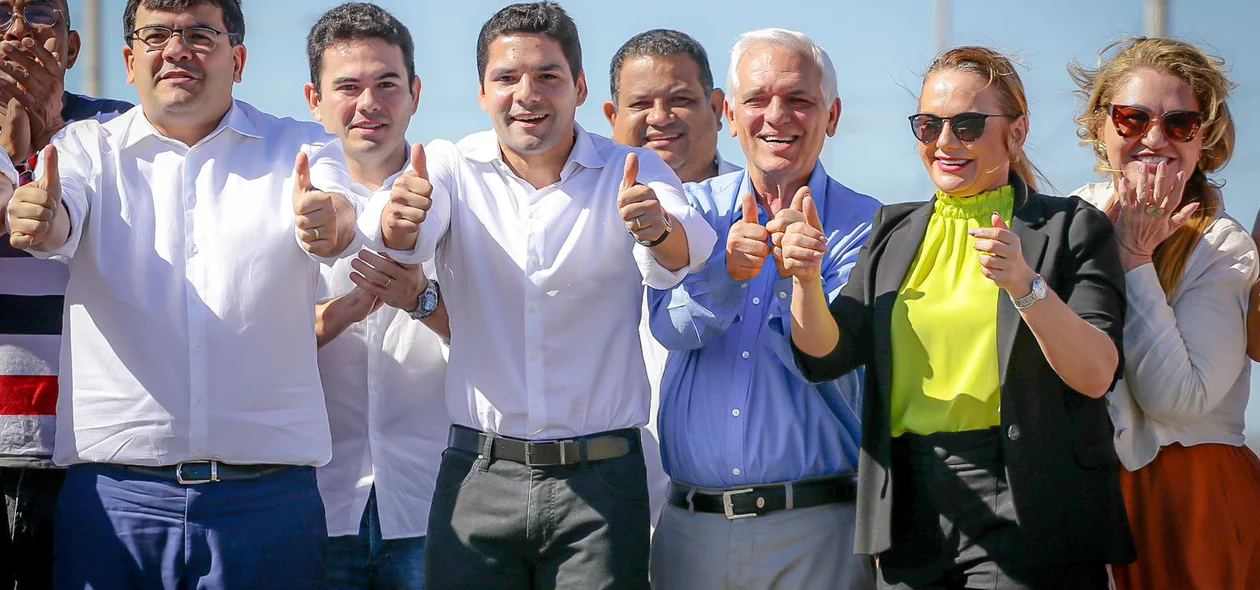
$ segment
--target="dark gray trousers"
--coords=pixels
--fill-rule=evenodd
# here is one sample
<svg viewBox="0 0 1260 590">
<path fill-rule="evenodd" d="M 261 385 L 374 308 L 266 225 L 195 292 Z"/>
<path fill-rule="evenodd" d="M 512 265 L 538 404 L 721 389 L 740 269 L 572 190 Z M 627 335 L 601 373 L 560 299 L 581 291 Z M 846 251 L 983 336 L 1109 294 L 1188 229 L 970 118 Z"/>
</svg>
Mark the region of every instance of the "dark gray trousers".
<svg viewBox="0 0 1260 590">
<path fill-rule="evenodd" d="M 474 454 L 449 448 L 443 454 L 429 519 L 425 563 L 426 587 L 436 590 L 461 589 L 536 590 L 642 590 L 648 587 L 650 520 L 645 464 L 640 447 L 624 457 L 575 466 L 531 467 L 503 460 L 488 461 Z"/>
<path fill-rule="evenodd" d="M 1050 567 L 1029 565 L 1018 550 L 1018 528 L 1012 494 L 1006 478 L 998 431 L 994 430 L 924 435 L 905 434 L 894 440 L 894 509 L 903 527 L 915 529 L 917 539 L 929 541 L 912 546 L 897 543 L 894 532 L 894 547 L 878 556 L 878 581 L 880 589 L 959 590 L 1107 590 L 1109 583 L 1104 563 L 1058 564 Z"/>
</svg>

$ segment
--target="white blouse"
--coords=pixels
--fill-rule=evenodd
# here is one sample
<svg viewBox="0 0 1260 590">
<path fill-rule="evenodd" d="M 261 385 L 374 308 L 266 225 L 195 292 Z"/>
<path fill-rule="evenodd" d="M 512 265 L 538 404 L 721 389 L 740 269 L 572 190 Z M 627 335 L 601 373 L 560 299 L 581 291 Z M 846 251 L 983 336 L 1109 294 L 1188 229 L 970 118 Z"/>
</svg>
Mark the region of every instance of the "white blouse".
<svg viewBox="0 0 1260 590">
<path fill-rule="evenodd" d="M 1162 446 L 1177 443 L 1187 446 L 1212 443 L 1239 446 L 1244 445 L 1244 417 L 1249 395 L 1251 365 L 1246 353 L 1246 320 L 1250 289 L 1257 279 L 1257 250 L 1251 237 L 1241 224 L 1223 213 L 1210 225 L 1190 256 L 1185 273 L 1171 296 L 1165 296 L 1153 264 L 1146 264 L 1126 272 L 1127 308 L 1124 330 L 1125 376 L 1107 397 L 1115 430 L 1114 443 L 1123 466 L 1133 472 L 1152 462 Z M 1089 184 L 1072 193 L 1103 209 L 1113 200 L 1114 190 L 1110 182 Z"/>
</svg>

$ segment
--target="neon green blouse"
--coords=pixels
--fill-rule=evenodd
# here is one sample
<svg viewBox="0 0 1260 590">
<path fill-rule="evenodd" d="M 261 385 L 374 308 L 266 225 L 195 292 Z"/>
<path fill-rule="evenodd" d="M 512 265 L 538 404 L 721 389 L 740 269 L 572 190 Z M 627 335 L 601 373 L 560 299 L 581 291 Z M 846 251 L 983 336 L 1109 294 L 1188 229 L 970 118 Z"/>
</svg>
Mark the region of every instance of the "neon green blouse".
<svg viewBox="0 0 1260 590">
<path fill-rule="evenodd" d="M 997 210 L 1005 221 L 1013 218 L 1014 190 L 1009 185 L 991 192 L 964 198 L 953 198 L 939 192 L 924 238 L 907 273 L 894 306 L 891 325 L 892 347 L 891 427 L 893 437 L 908 432 L 923 434 L 977 430 L 1000 425 L 1000 383 L 997 335 L 999 287 L 981 273 L 978 251 L 972 246 L 977 240 L 966 233 L 972 228 L 991 227 L 991 214 Z"/>
</svg>

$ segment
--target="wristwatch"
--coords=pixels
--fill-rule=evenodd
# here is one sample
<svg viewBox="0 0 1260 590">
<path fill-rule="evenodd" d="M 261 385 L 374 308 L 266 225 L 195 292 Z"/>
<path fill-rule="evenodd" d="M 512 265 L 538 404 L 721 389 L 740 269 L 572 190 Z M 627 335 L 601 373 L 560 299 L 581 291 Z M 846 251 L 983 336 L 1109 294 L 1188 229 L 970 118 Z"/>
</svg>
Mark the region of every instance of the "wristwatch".
<svg viewBox="0 0 1260 590">
<path fill-rule="evenodd" d="M 1047 285 L 1041 276 L 1037 275 L 1033 280 L 1030 293 L 1020 298 L 1011 297 L 1012 302 L 1017 310 L 1023 310 L 1028 308 L 1037 302 L 1046 298 L 1047 294 Z"/>
<path fill-rule="evenodd" d="M 415 320 L 421 320 L 425 319 L 431 315 L 437 310 L 440 299 L 440 288 L 437 280 L 429 280 L 426 289 L 418 296 L 418 305 L 417 309 L 408 313 L 411 318 Z"/>
<path fill-rule="evenodd" d="M 631 232 L 632 236 L 638 244 L 650 248 L 657 246 L 664 242 L 670 234 L 672 229 L 669 214 L 663 214 L 664 226 L 664 231 L 657 239 L 650 241 L 640 240 Z"/>
</svg>

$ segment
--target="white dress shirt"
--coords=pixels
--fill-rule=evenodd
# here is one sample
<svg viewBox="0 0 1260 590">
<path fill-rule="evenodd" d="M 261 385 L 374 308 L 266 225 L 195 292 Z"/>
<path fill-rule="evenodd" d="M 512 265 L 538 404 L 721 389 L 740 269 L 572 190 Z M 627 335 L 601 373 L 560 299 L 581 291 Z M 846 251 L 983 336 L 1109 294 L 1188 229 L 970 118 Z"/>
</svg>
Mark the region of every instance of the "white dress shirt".
<svg viewBox="0 0 1260 590">
<path fill-rule="evenodd" d="M 435 140 L 426 151 L 434 198 L 415 251 L 390 253 L 411 262 L 436 257 L 439 277 L 450 318 L 452 334 L 446 393 L 453 423 L 509 436 L 534 440 L 567 438 L 646 424 L 650 393 L 638 331 L 644 284 L 663 289 L 677 284 L 691 270 L 702 268 L 716 239 L 711 227 L 688 205 L 676 176 L 656 154 L 647 149 L 633 149 L 641 159 L 638 181 L 651 187 L 666 210 L 685 228 L 690 256 L 689 267 L 673 273 L 658 264 L 648 249 L 635 243 L 618 214 L 617 200 L 628 148 L 575 126 L 575 145 L 557 183 L 537 190 L 520 178 L 502 161 L 494 132 L 473 133 L 456 144 Z M 360 227 L 369 243 L 380 244 L 380 215 L 388 199 L 375 194 L 360 218 Z"/>
<path fill-rule="evenodd" d="M 386 305 L 369 317 L 348 327 L 343 333 L 319 349 L 318 360 L 332 432 L 332 460 L 318 470 L 318 481 L 326 512 L 329 537 L 357 535 L 371 489 L 374 485 L 383 539 L 424 537 L 441 457 L 450 426 L 443 392 L 446 375 L 445 348 L 435 333 L 405 312 Z M 352 291 L 350 257 L 321 269 L 317 294 L 320 301 Z M 366 199 L 373 191 L 356 183 L 351 188 Z M 384 182 L 380 190 L 387 194 L 401 171 Z M 430 263 L 425 265 L 426 276 L 436 276 Z"/>
<path fill-rule="evenodd" d="M 192 147 L 159 134 L 138 107 L 104 124 L 91 120 L 71 124 L 53 142 L 59 153 L 63 201 L 70 215 L 72 232 L 63 247 L 42 256 L 67 257 L 70 274 L 65 299 L 60 387 L 54 460 L 61 465 L 88 462 L 170 466 L 184 461 L 213 459 L 240 464 L 323 465 L 331 456 L 329 427 L 317 368 L 313 313 L 318 266 L 300 245 L 295 227 L 292 197 L 293 164 L 299 149 L 311 154 L 313 185 L 350 196 L 340 142 L 326 135 L 320 125 L 273 117 L 237 101 L 216 130 Z"/>
<path fill-rule="evenodd" d="M 1153 461 L 1162 446 L 1177 443 L 1187 446 L 1212 443 L 1239 446 L 1245 444 L 1244 425 L 1246 408 L 1250 394 L 1251 361 L 1246 356 L 1246 321 L 1250 289 L 1257 279 L 1257 252 L 1252 238 L 1241 224 L 1223 213 L 1208 228 L 1192 252 L 1183 275 L 1171 296 L 1165 294 L 1152 263 L 1131 269 L 1125 276 L 1127 305 L 1124 330 L 1125 375 L 1107 396 L 1109 412 L 1115 427 L 1115 446 L 1122 465 L 1133 472 Z M 1103 209 L 1109 205 L 1115 193 L 1110 183 L 1092 183 L 1072 193 Z"/>
</svg>

